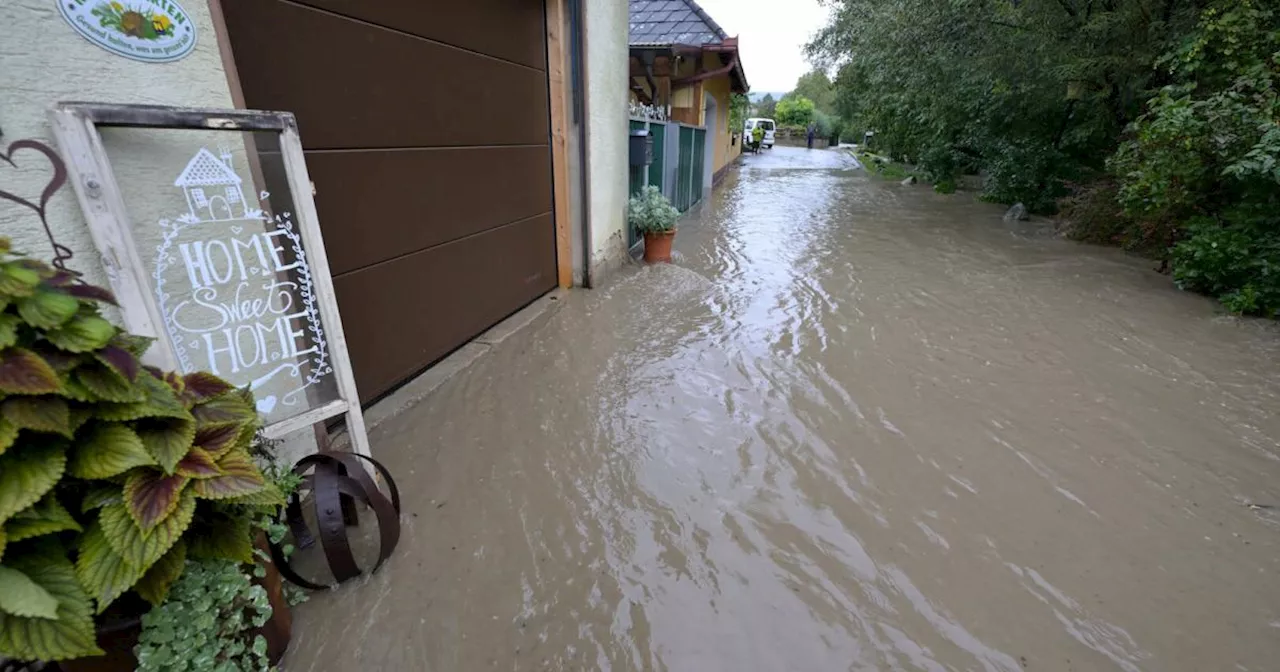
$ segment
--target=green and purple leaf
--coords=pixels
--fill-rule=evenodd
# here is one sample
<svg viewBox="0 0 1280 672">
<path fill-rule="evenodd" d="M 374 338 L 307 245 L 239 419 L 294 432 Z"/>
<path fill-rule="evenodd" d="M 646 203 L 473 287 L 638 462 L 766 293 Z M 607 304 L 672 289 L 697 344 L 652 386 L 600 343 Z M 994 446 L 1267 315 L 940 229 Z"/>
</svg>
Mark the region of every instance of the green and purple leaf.
<svg viewBox="0 0 1280 672">
<path fill-rule="evenodd" d="M 0 455 L 3 455 L 9 447 L 13 445 L 19 433 L 17 426 L 0 416 Z"/>
<path fill-rule="evenodd" d="M 59 380 L 56 372 L 45 360 L 35 353 L 23 348 L 11 347 L 0 351 L 0 392 L 7 394 L 23 394 L 27 395 L 56 393 L 59 389 Z"/>
<path fill-rule="evenodd" d="M 80 366 L 71 374 L 76 381 L 99 400 L 120 403 L 134 403 L 143 401 L 145 397 L 144 390 L 130 382 L 127 378 L 108 366 L 95 361 Z"/>
<path fill-rule="evenodd" d="M 94 353 L 94 357 L 101 363 L 115 371 L 130 382 L 135 382 L 140 369 L 140 364 L 137 357 L 125 348 L 110 344 Z"/>
<path fill-rule="evenodd" d="M 82 433 L 73 450 L 69 470 L 74 477 L 85 479 L 103 479 L 113 477 L 138 467 L 154 465 L 156 461 L 147 451 L 137 433 L 128 426 L 117 423 L 97 423 Z"/>
<path fill-rule="evenodd" d="M 159 470 L 143 468 L 131 472 L 126 479 L 124 488 L 125 504 L 131 516 L 144 533 L 148 532 L 174 512 L 177 508 L 183 491 L 189 480 L 186 476 L 168 475 Z"/>
<path fill-rule="evenodd" d="M 184 380 L 186 389 L 184 400 L 193 405 L 208 401 L 221 396 L 235 388 L 231 384 L 210 373 L 204 372 L 195 372 L 185 376 Z"/>
<path fill-rule="evenodd" d="M 110 484 L 99 484 L 91 487 L 82 499 L 80 509 L 82 514 L 87 513 L 92 510 L 113 504 L 123 504 L 123 491 L 122 486 Z"/>
<path fill-rule="evenodd" d="M 6 563 L 26 576 L 57 600 L 56 619 L 11 616 L 0 613 L 0 653 L 21 660 L 53 661 L 97 655 L 104 653 L 96 646 L 91 600 L 77 579 L 75 569 L 63 552 L 42 557 L 35 554 L 26 554 Z"/>
<path fill-rule="evenodd" d="M 143 577 L 135 584 L 134 589 L 138 594 L 154 606 L 158 606 L 164 602 L 172 585 L 182 574 L 186 560 L 186 545 L 179 540 L 168 552 L 152 565 Z"/>
<path fill-rule="evenodd" d="M 38 502 L 14 515 L 3 527 L 8 541 L 15 542 L 63 531 L 82 531 L 81 526 L 62 505 L 51 490 Z"/>
<path fill-rule="evenodd" d="M 44 337 L 60 349 L 76 353 L 90 352 L 101 348 L 107 344 L 115 334 L 116 328 L 108 321 L 98 315 L 79 315 L 72 318 L 59 328 L 45 331 Z"/>
<path fill-rule="evenodd" d="M 243 424 L 223 423 L 202 428 L 196 432 L 193 444 L 202 448 L 216 458 L 220 458 L 228 452 L 234 446 L 244 426 Z"/>
<path fill-rule="evenodd" d="M 26 323 L 39 329 L 46 330 L 52 330 L 57 329 L 73 317 L 78 311 L 80 307 L 79 301 L 73 297 L 61 292 L 39 289 L 29 296 L 20 299 L 16 302 L 18 313 Z"/>
<path fill-rule="evenodd" d="M 100 614 L 117 598 L 132 587 L 146 569 L 140 569 L 129 563 L 111 547 L 100 523 L 94 522 L 80 539 L 79 554 L 76 564 L 76 575 L 86 590 L 97 602 L 97 610 Z"/>
<path fill-rule="evenodd" d="M 39 500 L 57 484 L 66 469 L 65 447 L 54 443 L 41 443 L 31 442 L 11 449 L 3 457 L 3 467 L 0 471 L 0 524 Z"/>
<path fill-rule="evenodd" d="M 15 569 L 0 565 L 0 612 L 15 616 L 48 619 L 56 619 L 58 602 L 50 593 L 30 579 L 27 575 Z"/>
<path fill-rule="evenodd" d="M 10 314 L 0 314 L 0 350 L 8 348 L 16 344 L 18 339 L 18 329 L 21 324 L 21 320 L 18 316 Z"/>
<path fill-rule="evenodd" d="M 112 292 L 103 288 L 92 285 L 84 284 L 72 284 L 64 290 L 70 295 L 78 299 L 104 302 L 113 305 L 118 305 L 117 301 Z"/>
<path fill-rule="evenodd" d="M 197 497 L 216 500 L 242 496 L 257 492 L 264 487 L 265 480 L 261 472 L 247 453 L 241 450 L 233 450 L 217 461 L 221 475 L 207 479 L 195 481 L 192 487 Z"/>
<path fill-rule="evenodd" d="M 129 563 L 145 571 L 179 541 L 192 523 L 196 507 L 196 500 L 193 494 L 188 490 L 183 492 L 175 511 L 150 531 L 144 532 L 132 518 L 123 504 L 114 504 L 103 507 L 98 519 L 111 547 Z"/>
<path fill-rule="evenodd" d="M 72 434 L 70 428 L 69 406 L 66 400 L 60 397 L 51 395 L 41 396 L 13 396 L 0 401 L 0 416 L 19 428 L 42 432 L 54 433 L 70 438 Z"/>
<path fill-rule="evenodd" d="M 191 409 L 191 413 L 196 419 L 200 427 L 215 425 L 231 422 L 241 424 L 254 421 L 256 417 L 256 411 L 253 406 L 246 404 L 238 395 L 225 394 L 219 397 L 197 404 Z"/>
<path fill-rule="evenodd" d="M 175 474 L 193 479 L 205 479 L 223 475 L 212 454 L 198 447 L 192 447 L 187 454 L 178 462 Z"/>
<path fill-rule="evenodd" d="M 193 525 L 192 534 L 187 536 L 188 554 L 193 557 L 211 559 L 225 559 L 241 563 L 250 562 L 253 558 L 253 531 L 249 519 L 243 516 L 230 516 L 223 514 L 215 514 L 208 516 L 203 516 L 197 527 Z"/>
<path fill-rule="evenodd" d="M 0 295 L 7 295 L 11 297 L 28 297 L 33 295 L 41 279 L 39 273 L 31 269 L 15 263 L 0 264 Z"/>
<path fill-rule="evenodd" d="M 167 474 L 172 474 L 177 464 L 190 450 L 197 435 L 195 421 L 188 419 L 162 418 L 144 418 L 136 422 L 137 431 L 146 449 Z"/>
</svg>

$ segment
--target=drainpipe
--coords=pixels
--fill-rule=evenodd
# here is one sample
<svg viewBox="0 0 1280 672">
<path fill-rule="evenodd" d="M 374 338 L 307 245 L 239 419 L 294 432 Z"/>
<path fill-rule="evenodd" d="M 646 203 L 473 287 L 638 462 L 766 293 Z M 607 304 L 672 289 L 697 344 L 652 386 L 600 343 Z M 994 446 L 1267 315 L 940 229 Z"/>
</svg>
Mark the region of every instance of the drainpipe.
<svg viewBox="0 0 1280 672">
<path fill-rule="evenodd" d="M 590 205 L 590 184 L 588 110 L 586 94 L 586 41 L 582 0 L 567 0 L 569 20 L 570 68 L 573 95 L 572 110 L 580 132 L 578 155 L 582 220 L 583 262 L 582 285 L 586 288 L 593 288 L 593 265 L 592 254 L 593 246 Z"/>
<path fill-rule="evenodd" d="M 728 64 L 720 68 L 695 74 L 687 77 L 672 81 L 672 86 L 673 90 L 677 87 L 683 87 L 700 81 L 717 77 L 728 73 L 732 71 L 737 67 L 738 61 L 738 55 L 735 50 Z"/>
</svg>

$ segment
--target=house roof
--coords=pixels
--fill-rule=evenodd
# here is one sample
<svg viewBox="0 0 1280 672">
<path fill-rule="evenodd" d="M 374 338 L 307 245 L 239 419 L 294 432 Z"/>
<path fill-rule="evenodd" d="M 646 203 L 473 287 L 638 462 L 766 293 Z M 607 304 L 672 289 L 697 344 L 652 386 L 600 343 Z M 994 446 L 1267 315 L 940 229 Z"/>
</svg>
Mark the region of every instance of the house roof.
<svg viewBox="0 0 1280 672">
<path fill-rule="evenodd" d="M 729 36 L 694 0 L 629 0 L 629 46 L 699 45 L 721 43 Z"/>
<path fill-rule="evenodd" d="M 206 148 L 201 148 L 174 182 L 175 187 L 241 184 L 241 178 L 226 164 Z"/>
</svg>

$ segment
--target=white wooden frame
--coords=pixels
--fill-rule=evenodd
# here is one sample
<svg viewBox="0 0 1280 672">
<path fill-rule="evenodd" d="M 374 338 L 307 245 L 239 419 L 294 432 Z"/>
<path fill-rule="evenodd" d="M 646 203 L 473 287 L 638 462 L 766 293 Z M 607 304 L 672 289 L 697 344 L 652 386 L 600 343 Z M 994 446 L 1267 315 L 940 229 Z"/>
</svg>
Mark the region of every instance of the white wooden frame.
<svg viewBox="0 0 1280 672">
<path fill-rule="evenodd" d="M 143 262 L 133 238 L 130 220 L 97 127 L 113 127 L 278 132 L 283 161 L 295 208 L 306 261 L 312 272 L 312 282 L 323 326 L 329 334 L 328 346 L 340 398 L 267 426 L 263 432 L 272 439 L 344 414 L 354 453 L 369 455 L 368 439 L 346 343 L 295 117 L 289 112 L 185 108 L 161 106 L 66 102 L 57 104 L 50 112 L 56 137 L 73 186 L 129 332 L 157 339 L 143 359 L 165 370 L 180 370 L 179 362 Z"/>
</svg>

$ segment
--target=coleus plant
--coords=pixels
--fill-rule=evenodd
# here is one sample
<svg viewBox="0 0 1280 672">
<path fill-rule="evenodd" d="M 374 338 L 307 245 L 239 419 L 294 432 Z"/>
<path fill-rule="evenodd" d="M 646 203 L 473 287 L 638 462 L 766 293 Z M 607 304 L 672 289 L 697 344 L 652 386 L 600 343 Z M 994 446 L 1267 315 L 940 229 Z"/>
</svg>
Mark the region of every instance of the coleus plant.
<svg viewBox="0 0 1280 672">
<path fill-rule="evenodd" d="M 150 341 L 124 333 L 100 315 L 98 303 L 114 301 L 107 290 L 79 283 L 73 275 L 11 252 L 8 241 L 0 237 L 0 655 L 25 660 L 60 660 L 98 654 L 94 618 L 130 589 L 154 605 L 162 602 L 190 557 L 252 561 L 253 521 L 283 502 L 278 490 L 266 480 L 248 452 L 260 425 L 251 395 L 208 373 L 174 374 L 142 366 L 139 359 Z"/>
</svg>

